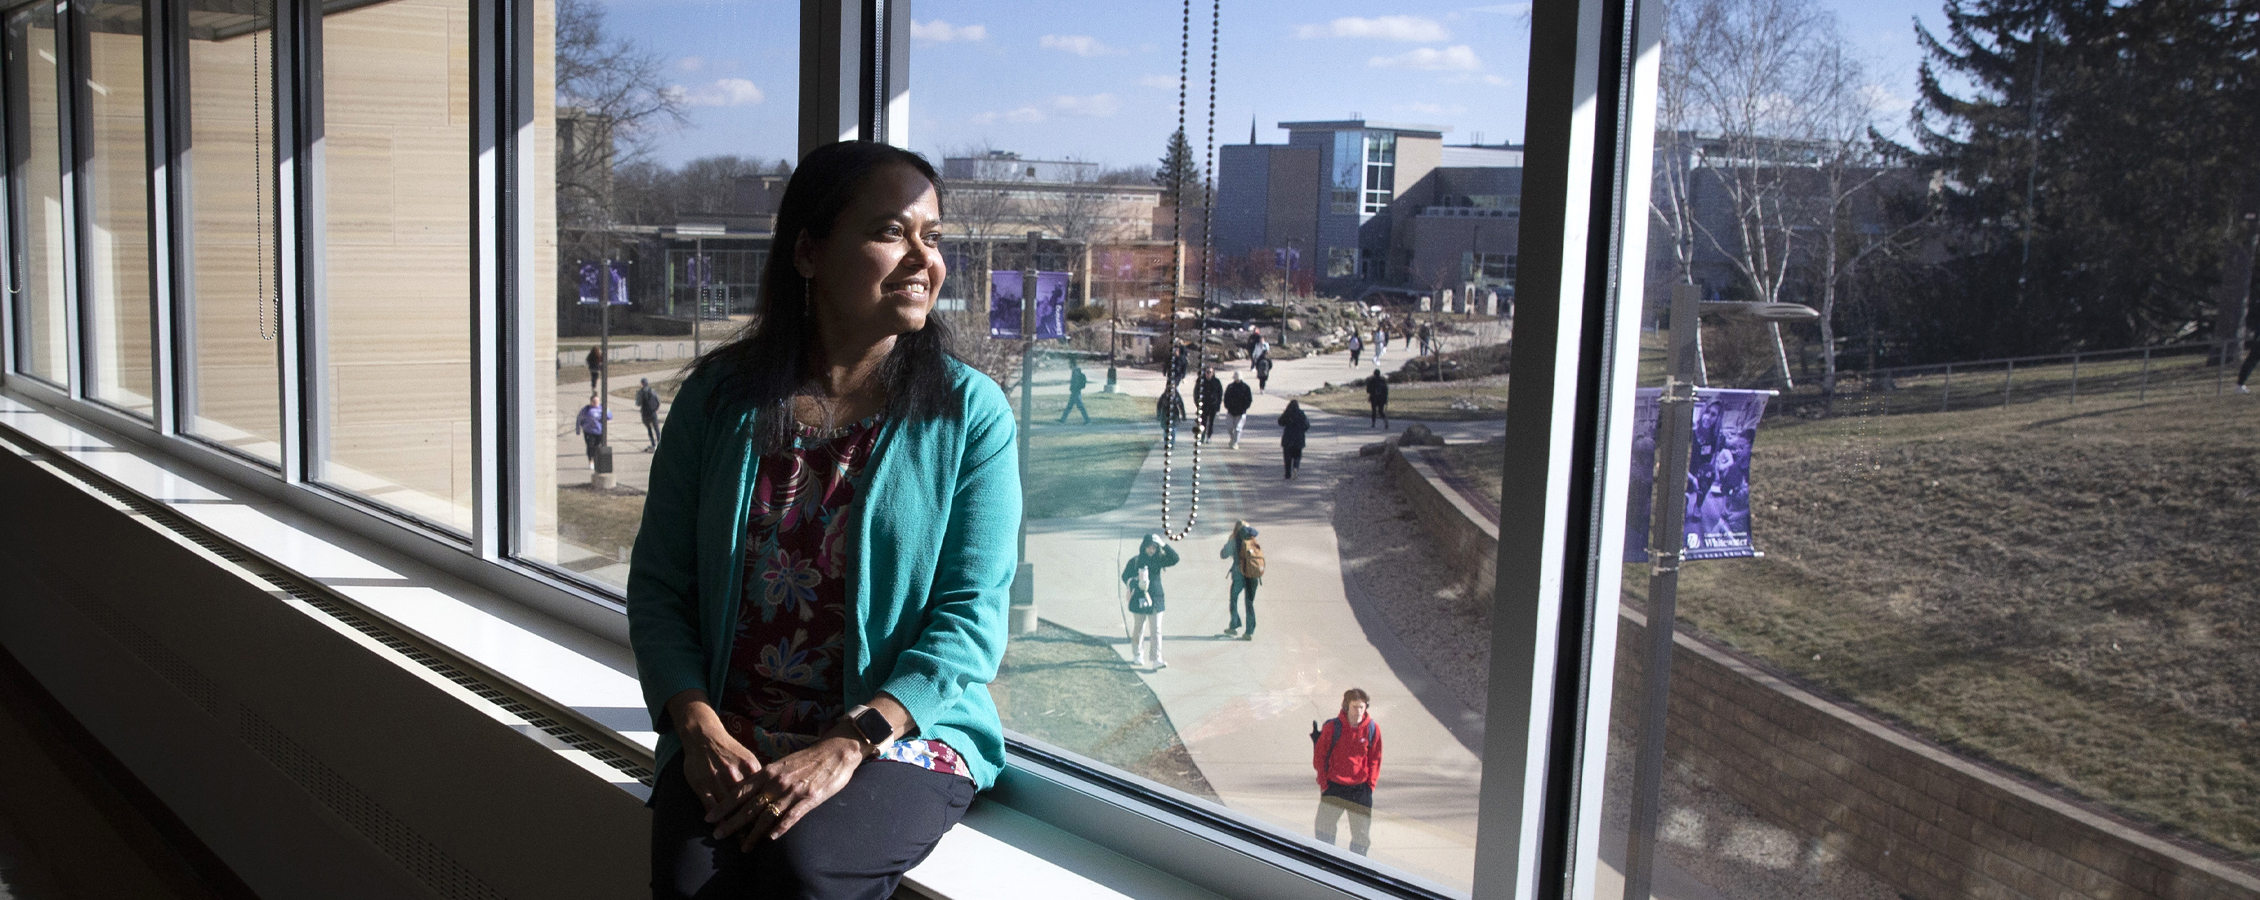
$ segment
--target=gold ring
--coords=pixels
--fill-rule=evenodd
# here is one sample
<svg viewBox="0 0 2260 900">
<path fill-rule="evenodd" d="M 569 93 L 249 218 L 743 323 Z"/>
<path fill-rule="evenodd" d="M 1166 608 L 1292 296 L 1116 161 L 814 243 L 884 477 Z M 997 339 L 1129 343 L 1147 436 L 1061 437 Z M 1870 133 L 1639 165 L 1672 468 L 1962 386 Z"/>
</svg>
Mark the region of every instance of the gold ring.
<svg viewBox="0 0 2260 900">
<path fill-rule="evenodd" d="M 768 799 L 763 799 L 763 806 L 773 818 L 781 818 L 782 814 L 774 800 Z"/>
</svg>

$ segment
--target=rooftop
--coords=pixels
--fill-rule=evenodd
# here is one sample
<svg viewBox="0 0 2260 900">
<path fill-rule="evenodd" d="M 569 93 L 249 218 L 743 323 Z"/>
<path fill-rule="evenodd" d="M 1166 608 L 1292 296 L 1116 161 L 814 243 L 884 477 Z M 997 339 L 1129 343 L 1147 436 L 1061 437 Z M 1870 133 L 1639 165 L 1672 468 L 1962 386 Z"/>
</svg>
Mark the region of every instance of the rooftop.
<svg viewBox="0 0 2260 900">
<path fill-rule="evenodd" d="M 1276 127 L 1292 132 L 1299 131 L 1326 131 L 1377 130 L 1411 134 L 1421 134 L 1438 137 L 1451 131 L 1451 127 L 1427 124 L 1383 122 L 1359 119 L 1317 121 L 1279 122 Z"/>
</svg>

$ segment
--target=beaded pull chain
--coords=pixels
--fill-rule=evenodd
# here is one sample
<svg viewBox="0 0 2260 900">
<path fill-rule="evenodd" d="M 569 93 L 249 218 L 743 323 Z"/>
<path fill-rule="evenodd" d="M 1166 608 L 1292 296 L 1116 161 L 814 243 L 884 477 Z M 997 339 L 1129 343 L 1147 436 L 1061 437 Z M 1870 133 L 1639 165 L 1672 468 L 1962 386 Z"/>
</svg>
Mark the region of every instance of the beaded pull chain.
<svg viewBox="0 0 2260 900">
<path fill-rule="evenodd" d="M 1221 0 L 1212 0 L 1212 11 L 1207 130 L 1201 175 L 1203 196 L 1203 248 L 1200 287 L 1199 342 L 1181 377 L 1194 375 L 1205 353 L 1208 330 L 1208 299 L 1213 268 L 1212 229 L 1214 143 Z M 1164 414 L 1164 458 L 1162 488 L 1161 536 L 1177 542 L 1189 536 L 1198 519 L 1202 470 L 1202 449 L 1210 435 L 1204 419 L 1196 418 L 1189 511 L 1182 528 L 1173 528 L 1171 507 L 1176 427 L 1185 414 L 1181 404 Z M 1178 135 L 1183 136 L 1186 128 L 1191 38 L 1192 0 L 1183 0 L 1178 115 Z M 1174 284 L 1185 284 L 1184 222 L 1182 168 L 1171 174 L 1174 194 Z M 1169 327 L 1169 345 L 1173 360 L 1178 347 L 1178 302 L 1172 302 Z M 1176 381 L 1171 381 L 1165 390 L 1176 391 Z M 1182 301 L 1181 292 L 1173 300 Z"/>
</svg>

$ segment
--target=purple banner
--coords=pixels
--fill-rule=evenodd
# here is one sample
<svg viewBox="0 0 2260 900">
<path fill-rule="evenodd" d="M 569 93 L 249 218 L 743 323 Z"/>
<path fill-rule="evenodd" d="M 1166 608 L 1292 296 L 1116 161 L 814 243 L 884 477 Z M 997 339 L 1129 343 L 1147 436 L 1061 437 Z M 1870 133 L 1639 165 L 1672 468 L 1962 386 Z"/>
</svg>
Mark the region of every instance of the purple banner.
<svg viewBox="0 0 2260 900">
<path fill-rule="evenodd" d="M 1062 339 L 1066 337 L 1064 318 L 1071 275 L 1066 272 L 1041 272 L 1037 273 L 1036 335 L 1037 339 Z"/>
<path fill-rule="evenodd" d="M 1750 454 L 1770 391 L 1697 389 L 1689 458 L 1682 559 L 1691 560 L 1754 557 L 1749 494 Z M 1658 411 L 1661 389 L 1645 388 L 1637 391 L 1624 555 L 1625 562 L 1647 562 L 1656 469 Z"/>
<path fill-rule="evenodd" d="M 578 266 L 579 305 L 596 305 L 601 302 L 602 274 L 607 266 L 605 262 L 582 261 Z M 628 263 L 624 261 L 609 261 L 611 278 L 611 305 L 629 305 L 628 282 Z"/>
<path fill-rule="evenodd" d="M 992 338 L 1017 339 L 1021 337 L 1021 306 L 1023 290 L 1023 274 L 1017 271 L 992 271 L 991 276 L 991 293 L 989 314 Z"/>
</svg>

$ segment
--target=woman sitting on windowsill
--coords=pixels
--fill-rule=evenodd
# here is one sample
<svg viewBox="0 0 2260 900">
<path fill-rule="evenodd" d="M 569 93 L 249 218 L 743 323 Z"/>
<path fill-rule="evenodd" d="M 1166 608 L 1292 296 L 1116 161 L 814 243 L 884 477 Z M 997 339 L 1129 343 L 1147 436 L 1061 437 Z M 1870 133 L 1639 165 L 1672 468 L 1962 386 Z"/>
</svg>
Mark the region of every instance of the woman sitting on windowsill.
<svg viewBox="0 0 2260 900">
<path fill-rule="evenodd" d="M 939 177 L 921 157 L 880 143 L 846 142 L 816 150 L 801 162 L 782 198 L 756 320 L 741 336 L 698 359 L 677 397 L 654 460 L 627 592 L 632 644 L 660 743 L 653 799 L 654 897 L 886 897 L 1004 766 L 1002 728 L 987 689 L 1005 650 L 1007 606 L 1022 504 L 1011 410 L 995 383 L 949 355 L 944 322 L 928 315 L 945 274 L 940 245 Z"/>
</svg>

